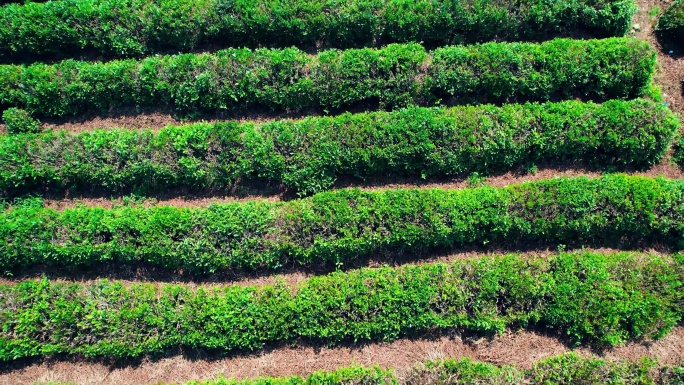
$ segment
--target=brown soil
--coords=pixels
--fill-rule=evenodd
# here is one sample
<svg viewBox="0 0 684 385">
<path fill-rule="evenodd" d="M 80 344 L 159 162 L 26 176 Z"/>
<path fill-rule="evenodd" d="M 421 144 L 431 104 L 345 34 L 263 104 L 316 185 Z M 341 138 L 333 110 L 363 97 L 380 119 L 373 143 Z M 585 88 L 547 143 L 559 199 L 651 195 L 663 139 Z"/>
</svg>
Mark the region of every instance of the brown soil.
<svg viewBox="0 0 684 385">
<path fill-rule="evenodd" d="M 566 352 L 571 350 L 557 338 L 532 332 L 509 332 L 502 336 L 491 339 L 485 338 L 465 341 L 457 336 L 444 337 L 432 339 L 404 339 L 389 343 L 380 343 L 336 348 L 286 347 L 269 350 L 255 354 L 216 359 L 192 359 L 180 355 L 130 366 L 112 366 L 102 363 L 79 360 L 67 361 L 41 362 L 13 371 L 0 374 L 0 384 L 31 384 L 37 381 L 74 381 L 79 384 L 151 384 L 160 382 L 177 383 L 222 375 L 229 378 L 252 378 L 266 376 L 303 376 L 318 370 L 333 370 L 339 367 L 354 364 L 367 366 L 378 365 L 383 368 L 395 368 L 400 379 L 405 378 L 416 364 L 423 361 L 447 358 L 471 358 L 492 363 L 515 365 L 520 368 L 529 369 L 536 361 Z M 607 358 L 616 358 L 636 361 L 644 356 L 657 358 L 661 364 L 676 364 L 684 361 L 684 327 L 676 327 L 673 331 L 658 341 L 631 343 L 601 354 Z M 588 349 L 577 349 L 578 354 L 593 355 Z"/>
<path fill-rule="evenodd" d="M 204 115 L 197 119 L 180 119 L 170 111 L 151 108 L 146 108 L 138 110 L 129 107 L 115 108 L 107 114 L 88 114 L 75 117 L 70 117 L 51 119 L 44 119 L 43 124 L 43 129 L 64 130 L 72 133 L 76 133 L 98 129 L 126 128 L 131 129 L 148 129 L 157 130 L 169 125 L 177 125 L 198 122 L 217 122 L 229 120 L 240 122 L 251 122 L 262 123 L 282 119 L 299 119 L 309 116 L 320 115 L 321 111 L 314 110 L 304 111 L 297 113 L 278 113 L 265 110 L 256 110 L 248 112 L 220 113 L 209 115 Z M 4 130 L 4 126 L 0 124 L 0 130 Z"/>
</svg>

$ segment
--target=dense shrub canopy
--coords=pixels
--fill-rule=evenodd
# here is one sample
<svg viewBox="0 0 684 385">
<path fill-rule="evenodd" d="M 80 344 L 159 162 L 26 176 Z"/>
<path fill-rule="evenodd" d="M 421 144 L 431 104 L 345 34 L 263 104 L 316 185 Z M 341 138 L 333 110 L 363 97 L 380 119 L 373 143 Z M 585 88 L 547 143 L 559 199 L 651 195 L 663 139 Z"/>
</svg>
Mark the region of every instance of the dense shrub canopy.
<svg viewBox="0 0 684 385">
<path fill-rule="evenodd" d="M 449 264 L 438 263 L 398 268 L 366 269 L 311 278 L 292 288 L 281 282 L 273 286 L 253 287 L 235 286 L 194 289 L 177 285 L 132 284 L 104 281 L 81 283 L 26 281 L 14 286 L 0 286 L 0 360 L 64 353 L 123 358 L 161 353 L 176 346 L 220 352 L 258 349 L 271 342 L 290 342 L 299 339 L 332 343 L 347 341 L 384 341 L 428 331 L 458 330 L 482 334 L 500 333 L 508 328 L 539 326 L 555 330 L 575 342 L 584 342 L 600 346 L 619 344 L 635 338 L 658 338 L 667 333 L 681 318 L 684 311 L 684 260 L 679 256 L 670 257 L 620 253 L 605 255 L 583 252 L 536 259 L 514 255 L 459 260 Z"/>
<path fill-rule="evenodd" d="M 636 8 L 633 0 L 504 0 L 500 1 L 480 0 L 286 0 L 55 0 L 43 4 L 13 5 L 0 8 L 0 60 L 19 60 L 51 54 L 60 58 L 92 52 L 111 57 L 133 57 L 162 52 L 186 52 L 206 44 L 222 47 L 255 47 L 344 48 L 375 46 L 390 43 L 422 42 L 430 47 L 455 44 L 467 44 L 497 40 L 502 41 L 542 40 L 570 35 L 578 31 L 597 37 L 621 36 L 626 32 Z"/>
<path fill-rule="evenodd" d="M 41 125 L 39 121 L 31 116 L 27 111 L 14 107 L 4 111 L 2 115 L 2 119 L 4 122 L 7 130 L 10 134 L 27 133 L 35 133 L 40 131 Z"/>
<path fill-rule="evenodd" d="M 310 108 L 327 109 L 373 106 L 375 102 L 386 108 L 417 105 L 543 101 L 559 99 L 595 99 L 632 98 L 645 95 L 655 67 L 655 53 L 646 42 L 621 37 L 599 40 L 579 40 L 559 39 L 539 44 L 525 43 L 490 43 L 478 45 L 445 47 L 429 52 L 418 44 L 392 45 L 379 49 L 328 50 L 312 56 L 296 49 L 272 50 L 229 49 L 212 54 L 192 54 L 150 57 L 140 61 L 130 60 L 95 63 L 69 60 L 52 65 L 36 64 L 30 66 L 0 65 L 0 108 L 20 107 L 38 115 L 63 116 L 87 112 L 105 112 L 114 107 L 141 106 L 172 109 L 186 116 L 203 112 L 236 111 L 259 107 L 280 111 Z"/>
<path fill-rule="evenodd" d="M 143 262 L 196 274 L 238 269 L 277 269 L 287 266 L 345 266 L 382 253 L 396 256 L 466 245 L 532 243 L 617 246 L 657 243 L 664 246 L 684 247 L 684 181 L 612 175 L 599 178 L 561 178 L 499 188 L 486 187 L 458 190 L 428 189 L 389 189 L 380 191 L 340 190 L 316 194 L 308 198 L 283 202 L 254 201 L 219 204 L 207 208 L 147 207 L 132 206 L 109 209 L 94 207 L 78 207 L 60 211 L 44 208 L 41 200 L 27 200 L 0 213 L 0 268 L 6 270 L 39 265 L 74 266 L 92 265 L 99 262 L 130 263 Z"/>
<path fill-rule="evenodd" d="M 359 180 L 378 177 L 409 177 L 414 179 L 506 171 L 516 166 L 578 158 L 596 166 L 646 167 L 659 161 L 665 153 L 679 127 L 676 117 L 662 104 L 639 99 L 630 101 L 614 100 L 599 104 L 570 101 L 557 103 L 493 106 L 489 105 L 446 108 L 410 108 L 393 112 L 377 112 L 264 123 L 221 123 L 166 127 L 158 132 L 131 130 L 97 130 L 74 135 L 65 132 L 0 137 L 0 193 L 10 196 L 26 193 L 53 192 L 125 193 L 148 194 L 173 188 L 220 193 L 246 183 L 281 185 L 301 195 L 320 192 L 331 188 L 339 177 L 353 177 Z"/>
<path fill-rule="evenodd" d="M 672 4 L 663 14 L 659 20 L 656 29 L 657 35 L 666 50 L 675 50 L 677 55 L 684 55 L 684 0 L 675 0 Z"/>
</svg>

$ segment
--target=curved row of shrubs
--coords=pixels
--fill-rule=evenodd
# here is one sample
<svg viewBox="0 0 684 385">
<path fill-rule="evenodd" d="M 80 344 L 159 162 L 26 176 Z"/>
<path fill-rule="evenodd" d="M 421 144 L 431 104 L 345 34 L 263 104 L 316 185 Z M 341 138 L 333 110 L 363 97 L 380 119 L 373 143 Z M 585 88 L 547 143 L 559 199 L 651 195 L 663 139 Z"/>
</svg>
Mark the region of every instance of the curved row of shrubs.
<svg viewBox="0 0 684 385">
<path fill-rule="evenodd" d="M 115 107 L 140 107 L 169 108 L 183 115 L 222 111 L 237 111 L 258 107 L 281 111 L 311 108 L 345 108 L 378 104 L 384 108 L 418 105 L 510 102 L 581 98 L 586 99 L 638 98 L 647 92 L 654 69 L 656 55 L 646 42 L 622 37 L 602 40 L 581 40 L 559 39 L 539 44 L 525 43 L 489 43 L 480 45 L 447 47 L 428 52 L 418 44 L 392 45 L 379 49 L 328 50 L 313 56 L 297 49 L 271 50 L 230 49 L 211 54 L 189 54 L 97 63 L 68 60 L 53 65 L 35 64 L 30 66 L 0 65 L 0 109 L 22 107 L 39 116 L 63 116 L 86 112 L 105 112 Z"/>
<path fill-rule="evenodd" d="M 613 100 L 600 104 L 571 101 L 556 103 L 493 106 L 489 105 L 446 108 L 426 108 L 414 107 L 393 112 L 377 112 L 264 123 L 221 123 L 166 127 L 158 132 L 131 130 L 98 130 L 74 135 L 64 132 L 48 132 L 36 135 L 6 135 L 0 137 L 0 190 L 7 196 L 44 191 L 135 193 L 142 194 L 176 188 L 200 191 L 224 191 L 242 183 L 257 181 L 283 186 L 302 195 L 320 192 L 331 188 L 339 177 L 371 178 L 382 176 L 422 178 L 507 171 L 516 166 L 546 161 L 578 158 L 598 166 L 620 166 L 643 167 L 656 163 L 663 157 L 679 127 L 678 119 L 661 103 L 639 99 L 630 101 Z"/>
<path fill-rule="evenodd" d="M 595 37 L 622 36 L 627 31 L 636 8 L 634 0 L 527 0 L 521 1 L 453 0 L 419 1 L 387 0 L 295 0 L 283 1 L 261 0 L 210 0 L 206 1 L 178 0 L 59 0 L 42 3 L 0 7 L 0 58 L 7 60 L 24 60 L 46 54 L 66 56 L 93 52 L 111 57 L 130 57 L 162 52 L 186 52 L 207 44 L 222 47 L 253 47 L 346 48 L 370 46 L 388 43 L 422 42 L 431 47 L 455 44 L 469 44 L 495 40 L 504 41 L 540 40 L 555 36 L 570 36 L 579 31 Z"/>
<path fill-rule="evenodd" d="M 678 255 L 670 256 L 619 253 L 606 255 L 582 252 L 535 259 L 516 255 L 460 260 L 447 264 L 441 263 L 391 268 L 365 269 L 311 278 L 291 288 L 283 282 L 261 287 L 236 286 L 191 289 L 180 285 L 125 284 L 103 280 L 87 283 L 50 282 L 46 279 L 27 281 L 11 286 L 0 286 L 0 308 L 4 326 L 0 331 L 0 360 L 65 353 L 120 358 L 159 354 L 179 346 L 218 352 L 261 349 L 267 343 L 303 340 L 318 343 L 337 343 L 345 341 L 387 341 L 428 331 L 432 332 L 456 329 L 462 332 L 490 335 L 511 328 L 542 327 L 550 329 L 573 342 L 600 346 L 620 344 L 631 339 L 663 337 L 684 315 L 684 258 Z"/>
<path fill-rule="evenodd" d="M 681 385 L 684 380 L 684 367 L 676 365 L 659 366 L 658 361 L 645 357 L 636 362 L 624 360 L 583 357 L 573 351 L 534 362 L 533 368 L 524 370 L 508 365 L 499 366 L 486 362 L 475 361 L 469 358 L 449 358 L 436 361 L 428 361 L 420 363 L 408 374 L 398 378 L 393 367 L 384 371 L 379 366 L 371 367 L 355 366 L 341 367 L 331 371 L 319 370 L 305 377 L 260 377 L 253 379 L 229 379 L 220 375 L 211 379 L 193 380 L 183 385 L 368 385 L 416 385 L 420 384 L 455 385 L 489 384 L 504 385 L 591 384 L 599 383 L 616 384 L 665 385 Z M 48 385 L 63 385 L 52 382 Z"/>
<path fill-rule="evenodd" d="M 583 357 L 574 352 L 570 352 L 535 362 L 533 368 L 525 370 L 506 365 L 498 366 L 490 363 L 475 361 L 468 358 L 460 359 L 451 358 L 420 363 L 408 374 L 400 378 L 395 375 L 394 369 L 384 370 L 378 367 L 348 366 L 329 371 L 319 370 L 305 377 L 265 377 L 253 379 L 228 379 L 221 376 L 211 379 L 190 381 L 183 385 L 371 385 L 416 385 L 420 384 L 455 385 L 489 384 L 506 385 L 590 384 L 604 383 L 609 384 L 678 385 L 684 381 L 684 366 L 658 366 L 657 362 L 651 359 L 644 358 L 637 362 L 622 360 Z"/>
<path fill-rule="evenodd" d="M 426 189 L 390 189 L 378 191 L 342 190 L 320 193 L 308 198 L 286 202 L 249 201 L 213 205 L 208 208 L 148 207 L 130 206 L 108 209 L 97 207 L 78 207 L 60 211 L 44 208 L 42 200 L 30 199 L 3 210 L 0 219 L 0 267 L 5 271 L 38 265 L 75 267 L 103 262 L 124 263 L 146 263 L 196 274 L 217 272 L 228 269 L 264 270 L 296 266 L 352 265 L 379 255 L 397 256 L 419 254 L 443 248 L 468 245 L 545 243 L 552 245 L 647 245 L 652 242 L 677 248 L 684 247 L 684 181 L 633 177 L 618 174 L 595 178 L 559 178 L 499 188 L 486 187 L 458 190 Z"/>
</svg>

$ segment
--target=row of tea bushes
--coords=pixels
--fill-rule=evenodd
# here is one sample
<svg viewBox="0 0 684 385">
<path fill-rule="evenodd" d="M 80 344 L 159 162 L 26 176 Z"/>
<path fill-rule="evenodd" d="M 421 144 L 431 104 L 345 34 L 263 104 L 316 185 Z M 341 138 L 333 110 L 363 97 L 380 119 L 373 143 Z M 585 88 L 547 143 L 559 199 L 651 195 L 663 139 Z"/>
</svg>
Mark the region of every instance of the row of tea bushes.
<svg viewBox="0 0 684 385">
<path fill-rule="evenodd" d="M 464 359 L 450 359 L 428 362 L 418 367 L 403 383 L 414 385 L 423 384 L 449 385 L 491 384 L 504 385 L 595 384 L 669 385 L 680 385 L 684 380 L 684 368 L 680 366 L 658 366 L 653 360 L 645 359 L 635 362 L 584 357 L 572 352 L 538 361 L 531 370 L 522 370 L 509 366 L 501 366 Z M 225 380 L 217 380 L 216 385 L 232 384 Z M 201 385 L 215 385 L 211 380 Z"/>
<path fill-rule="evenodd" d="M 379 105 L 386 108 L 417 105 L 543 101 L 555 99 L 599 99 L 632 98 L 645 95 L 649 91 L 656 58 L 655 51 L 644 41 L 622 38 L 600 40 L 580 40 L 558 39 L 539 44 L 525 43 L 490 43 L 479 45 L 443 47 L 430 52 L 418 44 L 392 45 L 379 49 L 328 50 L 313 56 L 294 48 L 280 50 L 262 49 L 230 49 L 211 54 L 191 54 L 149 57 L 140 61 L 126 60 L 96 63 L 67 60 L 56 64 L 0 65 L 0 108 L 21 107 L 36 115 L 57 117 L 89 112 L 101 113 L 117 107 L 150 107 L 173 110 L 182 115 L 236 111 L 260 107 L 277 111 L 297 111 L 309 108 L 332 109 Z"/>
<path fill-rule="evenodd" d="M 159 354 L 179 346 L 216 352 L 260 349 L 267 343 L 306 341 L 318 343 L 339 343 L 345 341 L 387 341 L 419 333 L 452 330 L 482 334 L 500 333 L 509 328 L 544 327 L 574 341 L 600 346 L 619 344 L 632 339 L 661 337 L 680 321 L 684 310 L 684 260 L 680 255 L 666 256 L 620 253 L 604 255 L 582 252 L 539 258 L 515 255 L 458 260 L 449 264 L 440 263 L 396 268 L 389 267 L 336 273 L 308 279 L 291 288 L 283 282 L 261 287 L 239 286 L 191 288 L 172 284 L 125 284 L 103 280 L 87 283 L 51 282 L 45 279 L 0 286 L 0 318 L 3 324 L 0 334 L 0 359 L 8 361 L 26 357 L 62 354 L 120 358 Z"/>
<path fill-rule="evenodd" d="M 75 267 L 100 263 L 146 263 L 196 274 L 236 269 L 265 270 L 296 266 L 352 265 L 361 260 L 383 254 L 392 256 L 413 255 L 451 247 L 497 243 L 537 243 L 575 245 L 648 245 L 653 243 L 678 248 L 684 247 L 684 181 L 618 175 L 595 178 L 557 178 L 501 188 L 485 187 L 457 190 L 432 189 L 340 190 L 316 194 L 308 198 L 283 202 L 253 201 L 216 204 L 206 208 L 124 206 L 119 208 L 79 207 L 58 211 L 43 207 L 43 200 L 29 199 L 15 204 L 0 213 L 0 268 L 6 271 L 38 265 Z"/>
<path fill-rule="evenodd" d="M 219 192 L 233 188 L 239 183 L 260 182 L 283 186 L 302 195 L 320 192 L 331 188 L 339 177 L 353 177 L 362 180 L 384 176 L 424 178 L 508 171 L 519 165 L 579 158 L 596 166 L 609 167 L 615 166 L 646 167 L 661 160 L 679 127 L 678 118 L 660 103 L 638 99 L 630 101 L 613 100 L 600 104 L 571 101 L 556 103 L 493 106 L 488 105 L 447 108 L 410 108 L 392 112 L 376 112 L 263 123 L 225 123 L 170 126 L 157 132 L 132 130 L 98 130 L 75 135 L 64 132 L 48 132 L 37 135 L 8 135 L 0 137 L 0 191 L 7 196 L 46 191 L 147 194 L 177 188 L 195 191 Z"/>
<path fill-rule="evenodd" d="M 208 44 L 221 47 L 255 47 L 344 48 L 375 46 L 387 43 L 423 42 L 429 46 L 478 43 L 496 40 L 514 41 L 547 39 L 551 37 L 568 37 L 577 32 L 596 37 L 622 36 L 627 31 L 636 8 L 634 0 L 530 0 L 518 1 L 458 0 L 414 1 L 392 0 L 293 0 L 285 1 L 261 0 L 205 0 L 57 0 L 41 4 L 15 5 L 0 8 L 0 59 L 22 61 L 49 56 L 66 57 L 86 53 L 95 53 L 112 57 L 130 57 L 162 52 L 186 52 Z"/>
</svg>

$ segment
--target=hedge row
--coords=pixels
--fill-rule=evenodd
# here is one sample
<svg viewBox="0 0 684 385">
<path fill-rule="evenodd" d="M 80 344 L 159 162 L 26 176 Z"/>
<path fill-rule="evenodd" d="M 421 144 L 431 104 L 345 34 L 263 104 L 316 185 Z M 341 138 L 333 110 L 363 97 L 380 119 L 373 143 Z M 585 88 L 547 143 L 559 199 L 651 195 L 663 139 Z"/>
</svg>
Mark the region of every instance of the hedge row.
<svg viewBox="0 0 684 385">
<path fill-rule="evenodd" d="M 313 56 L 297 49 L 271 50 L 230 49 L 211 54 L 191 54 L 149 57 L 141 61 L 129 60 L 95 63 L 69 60 L 52 65 L 34 64 L 30 66 L 0 65 L 0 108 L 21 107 L 42 116 L 63 116 L 86 112 L 104 112 L 114 107 L 143 106 L 174 109 L 177 113 L 184 114 L 263 107 L 275 110 L 301 110 L 305 108 L 344 108 L 378 102 L 386 108 L 417 104 L 497 102 L 582 98 L 597 99 L 629 98 L 641 96 L 647 91 L 654 69 L 656 54 L 645 41 L 622 38 L 583 40 L 559 39 L 539 44 L 525 43 L 497 43 L 439 48 L 429 53 L 419 44 L 393 45 L 380 49 L 329 50 Z"/>
<path fill-rule="evenodd" d="M 383 370 L 378 367 L 368 368 L 357 366 L 350 367 L 344 367 L 331 371 L 317 371 L 305 377 L 269 377 L 243 380 L 227 379 L 221 376 L 215 379 L 210 380 L 190 381 L 183 385 L 398 385 L 397 377 L 389 370 Z M 164 385 L 162 382 L 157 385 Z"/>
<path fill-rule="evenodd" d="M 675 0 L 666 10 L 660 18 L 655 28 L 659 40 L 666 50 L 676 50 L 678 55 L 684 54 L 684 0 Z"/>
<path fill-rule="evenodd" d="M 0 0 L 0 5 L 3 5 L 15 3 L 21 3 L 25 4 L 32 3 L 40 3 L 48 1 L 49 0 Z M 2 11 L 1 8 L 0 11 Z"/>
<path fill-rule="evenodd" d="M 431 47 L 454 44 L 468 44 L 497 40 L 501 41 L 540 40 L 555 36 L 570 36 L 579 31 L 598 37 L 622 36 L 627 31 L 636 8 L 634 0 L 527 0 L 521 1 L 457 0 L 415 1 L 393 0 L 296 0 L 285 1 L 263 0 L 204 1 L 180 0 L 61 0 L 0 8 L 0 58 L 7 60 L 25 60 L 27 55 L 56 54 L 60 56 L 94 52 L 111 57 L 129 57 L 169 51 L 186 52 L 207 44 L 225 47 L 251 47 L 348 48 L 378 45 L 385 43 L 423 42 Z"/>
<path fill-rule="evenodd" d="M 542 327 L 554 330 L 571 341 L 599 346 L 619 344 L 635 338 L 660 338 L 676 325 L 684 313 L 684 257 L 620 253 L 607 255 L 584 252 L 536 259 L 515 255 L 462 260 L 448 264 L 439 263 L 399 268 L 366 269 L 311 278 L 290 289 L 284 282 L 262 287 L 229 286 L 193 289 L 177 285 L 125 284 L 103 280 L 85 284 L 39 280 L 25 281 L 13 286 L 0 285 L 0 360 L 57 354 L 123 358 L 160 354 L 177 347 L 222 353 L 231 351 L 260 349 L 267 343 L 304 341 L 333 344 L 345 341 L 387 341 L 424 332 L 456 330 L 481 334 L 501 333 L 508 328 Z"/>
<path fill-rule="evenodd" d="M 656 163 L 663 157 L 679 127 L 678 119 L 662 104 L 639 99 L 630 101 L 608 101 L 601 105 L 572 101 L 557 103 L 493 106 L 468 106 L 444 109 L 415 107 L 393 112 L 377 112 L 264 123 L 228 123 L 170 126 L 158 132 L 132 130 L 99 130 L 73 135 L 65 132 L 0 136 L 0 189 L 7 197 L 29 192 L 67 189 L 72 192 L 134 192 L 141 194 L 181 187 L 197 191 L 219 191 L 234 187 L 239 183 L 259 181 L 282 185 L 303 195 L 330 189 L 340 175 L 362 179 L 384 176 L 407 176 L 416 178 L 506 171 L 519 165 L 543 161 L 581 158 L 596 165 L 644 167 Z"/>
<path fill-rule="evenodd" d="M 679 166 L 684 168 L 684 137 L 680 137 L 679 139 L 674 142 L 673 149 L 674 149 L 673 154 L 673 161 Z"/>
<path fill-rule="evenodd" d="M 459 190 L 425 189 L 392 189 L 379 191 L 343 190 L 321 193 L 308 198 L 286 202 L 249 201 L 213 205 L 207 208 L 148 207 L 128 206 L 110 209 L 95 207 L 79 207 L 60 211 L 44 208 L 41 200 L 27 200 L 0 213 L 0 268 L 7 270 L 41 264 L 70 267 L 101 262 L 132 263 L 142 262 L 198 274 L 229 269 L 276 269 L 286 266 L 348 265 L 382 253 L 393 255 L 420 253 L 446 247 L 510 242 L 585 245 L 612 245 L 656 242 L 661 245 L 684 247 L 684 181 L 625 176 L 617 174 L 596 178 L 560 178 L 499 188 L 487 187 Z"/>
<path fill-rule="evenodd" d="M 494 384 L 499 385 L 602 384 L 616 385 L 620 384 L 641 385 L 681 385 L 684 381 L 684 368 L 680 366 L 665 366 L 658 368 L 653 360 L 643 359 L 639 362 L 582 357 L 572 352 L 536 362 L 532 370 L 520 370 L 510 366 L 500 366 L 464 359 L 449 359 L 427 363 L 417 369 L 402 383 L 413 385 L 423 384 L 446 385 Z M 237 384 L 233 382 L 220 380 L 188 385 L 220 385 Z"/>
</svg>

